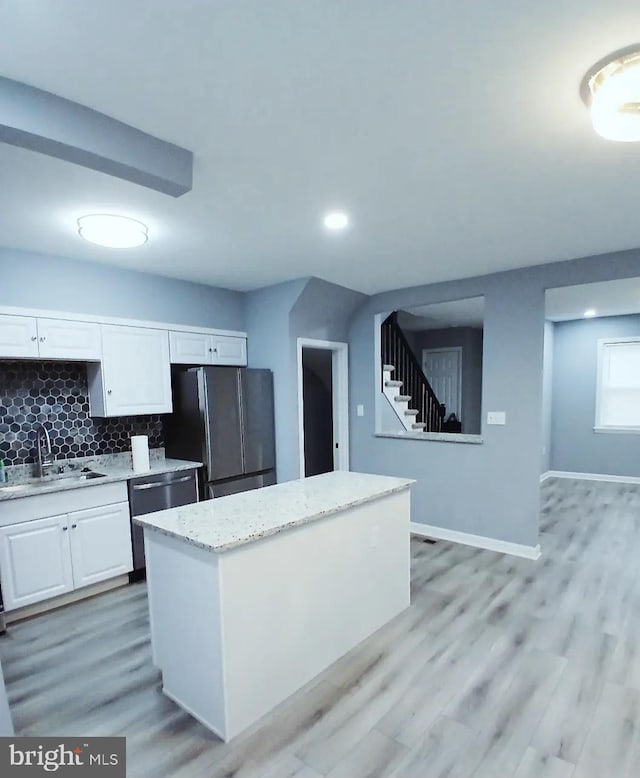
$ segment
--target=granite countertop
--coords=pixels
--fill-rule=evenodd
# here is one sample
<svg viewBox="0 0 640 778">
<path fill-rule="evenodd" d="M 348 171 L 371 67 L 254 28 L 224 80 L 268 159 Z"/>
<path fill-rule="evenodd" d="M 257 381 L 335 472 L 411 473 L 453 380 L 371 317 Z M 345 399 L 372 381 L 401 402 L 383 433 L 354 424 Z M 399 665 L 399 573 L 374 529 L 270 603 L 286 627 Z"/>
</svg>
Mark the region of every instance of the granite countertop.
<svg viewBox="0 0 640 778">
<path fill-rule="evenodd" d="M 104 475 L 104 477 L 85 480 L 79 480 L 56 477 L 44 479 L 28 479 L 19 481 L 15 484 L 0 485 L 0 501 L 22 498 L 35 495 L 83 488 L 148 476 L 197 468 L 201 467 L 203 463 L 165 458 L 153 458 L 150 463 L 150 470 L 144 473 L 134 472 L 132 468 L 129 456 L 123 457 L 97 457 L 93 459 L 86 459 L 77 463 L 72 460 L 55 464 L 67 466 L 66 475 L 81 475 L 80 470 L 84 467 L 88 467 L 94 472 Z"/>
<path fill-rule="evenodd" d="M 214 552 L 223 552 L 277 533 L 408 488 L 415 481 L 401 478 L 341 471 L 289 482 L 137 517 L 133 521 L 144 527 Z"/>
</svg>

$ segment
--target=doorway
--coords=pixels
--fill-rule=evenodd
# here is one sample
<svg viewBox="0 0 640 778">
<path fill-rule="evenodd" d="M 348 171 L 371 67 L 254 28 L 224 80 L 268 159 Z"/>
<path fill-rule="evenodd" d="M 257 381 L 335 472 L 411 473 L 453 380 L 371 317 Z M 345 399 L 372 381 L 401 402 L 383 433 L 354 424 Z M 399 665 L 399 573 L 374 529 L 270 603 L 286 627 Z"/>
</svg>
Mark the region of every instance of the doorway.
<svg viewBox="0 0 640 778">
<path fill-rule="evenodd" d="M 422 368 L 438 399 L 446 408 L 446 416 L 455 412 L 457 419 L 461 418 L 461 347 L 424 349 L 422 353 Z"/>
<path fill-rule="evenodd" d="M 299 338 L 298 343 L 298 395 L 300 478 L 307 477 L 337 470 L 348 470 L 348 344 Z"/>
</svg>

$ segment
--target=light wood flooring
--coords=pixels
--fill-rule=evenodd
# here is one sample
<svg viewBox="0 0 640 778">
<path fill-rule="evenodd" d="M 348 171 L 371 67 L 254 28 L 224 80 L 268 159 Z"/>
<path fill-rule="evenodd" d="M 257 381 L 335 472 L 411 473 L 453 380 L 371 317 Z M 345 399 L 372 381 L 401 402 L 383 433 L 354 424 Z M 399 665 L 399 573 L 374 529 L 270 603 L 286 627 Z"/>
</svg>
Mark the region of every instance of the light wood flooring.
<svg viewBox="0 0 640 778">
<path fill-rule="evenodd" d="M 340 661 L 245 734 L 226 746 L 160 693 L 160 677 L 151 665 L 145 584 L 137 584 L 11 627 L 10 634 L 0 640 L 0 652 L 17 733 L 27 735 L 127 735 L 128 775 L 140 778 L 289 778 L 349 778 L 393 776 L 399 778 L 626 778 L 640 776 L 640 487 L 579 481 L 554 480 L 543 483 L 542 558 L 534 562 L 444 542 L 412 541 L 412 607 Z"/>
</svg>

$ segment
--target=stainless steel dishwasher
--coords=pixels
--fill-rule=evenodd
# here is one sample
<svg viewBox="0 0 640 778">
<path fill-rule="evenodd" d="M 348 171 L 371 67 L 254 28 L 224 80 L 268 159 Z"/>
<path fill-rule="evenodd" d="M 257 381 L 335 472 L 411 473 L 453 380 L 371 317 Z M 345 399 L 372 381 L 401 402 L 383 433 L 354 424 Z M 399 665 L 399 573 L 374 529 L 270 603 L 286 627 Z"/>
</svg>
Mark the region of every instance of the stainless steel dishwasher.
<svg viewBox="0 0 640 778">
<path fill-rule="evenodd" d="M 188 504 L 198 501 L 196 470 L 173 472 L 139 477 L 130 479 L 128 483 L 129 503 L 132 522 L 131 526 L 134 570 L 130 575 L 130 580 L 136 580 L 144 576 L 145 566 L 144 537 L 144 530 L 133 522 L 134 517 Z"/>
</svg>

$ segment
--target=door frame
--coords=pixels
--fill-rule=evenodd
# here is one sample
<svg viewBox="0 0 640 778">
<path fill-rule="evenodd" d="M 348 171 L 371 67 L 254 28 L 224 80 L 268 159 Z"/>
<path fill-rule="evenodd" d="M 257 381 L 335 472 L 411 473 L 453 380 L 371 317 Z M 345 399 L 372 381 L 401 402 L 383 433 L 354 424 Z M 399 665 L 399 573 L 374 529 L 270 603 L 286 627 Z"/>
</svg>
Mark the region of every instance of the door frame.
<svg viewBox="0 0 640 778">
<path fill-rule="evenodd" d="M 348 344 L 343 342 L 337 342 L 304 338 L 297 338 L 297 386 L 298 418 L 299 478 L 305 478 L 304 429 L 303 368 L 303 348 L 310 348 L 332 351 L 332 397 L 333 419 L 334 461 L 334 470 L 349 470 L 349 413 L 348 390 Z M 339 445 L 335 448 L 336 440 Z"/>
<path fill-rule="evenodd" d="M 449 352 L 454 351 L 458 352 L 458 409 L 457 411 L 459 420 L 462 418 L 462 401 L 463 397 L 462 376 L 462 370 L 463 346 L 449 346 L 451 347 L 427 348 L 423 348 L 421 355 L 421 368 L 424 374 L 424 360 L 425 354 L 430 353 Z M 451 411 L 447 408 L 447 417 Z M 439 402 L 442 401 L 438 397 Z"/>
</svg>

